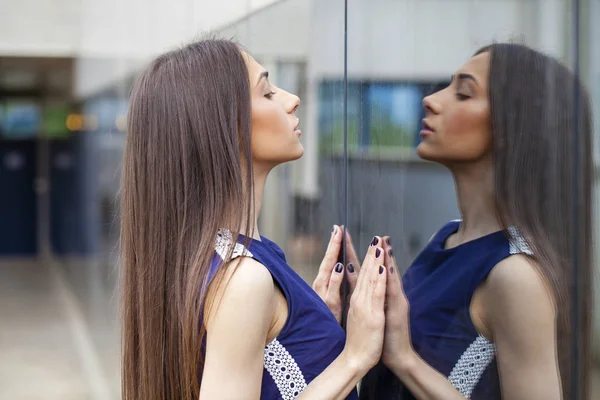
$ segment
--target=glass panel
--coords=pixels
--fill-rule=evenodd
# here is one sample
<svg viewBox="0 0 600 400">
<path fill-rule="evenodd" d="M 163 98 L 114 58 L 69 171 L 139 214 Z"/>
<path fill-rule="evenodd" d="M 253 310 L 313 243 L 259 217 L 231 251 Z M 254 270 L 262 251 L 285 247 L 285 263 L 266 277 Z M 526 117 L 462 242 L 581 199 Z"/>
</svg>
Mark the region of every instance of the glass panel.
<svg viewBox="0 0 600 400">
<path fill-rule="evenodd" d="M 592 21 L 600 17 L 599 1 L 554 0 L 550 1 L 428 1 L 359 0 L 348 3 L 348 46 L 349 126 L 358 131 L 349 136 L 349 209 L 348 226 L 359 249 L 364 249 L 375 234 L 391 236 L 395 255 L 411 303 L 413 344 L 423 359 L 461 388 L 460 379 L 453 380 L 457 371 L 465 371 L 458 364 L 461 355 L 481 334 L 488 337 L 492 334 L 478 323 L 479 314 L 471 308 L 479 305 L 475 284 L 488 277 L 483 260 L 478 263 L 460 251 L 476 243 L 471 255 L 486 252 L 487 236 L 463 226 L 457 235 L 443 235 L 456 226 L 439 230 L 451 220 L 462 218 L 456 193 L 464 183 L 455 183 L 453 176 L 475 164 L 473 159 L 461 161 L 460 167 L 451 162 L 452 157 L 467 157 L 470 135 L 483 130 L 469 124 L 476 98 L 458 105 L 456 86 L 439 93 L 451 83 L 451 76 L 483 46 L 497 42 L 521 43 L 558 59 L 572 70 L 579 68 L 579 73 L 592 98 L 595 132 L 598 132 L 599 53 L 597 49 L 598 29 Z M 564 218 L 582 213 L 592 200 L 576 193 L 573 176 L 559 180 L 554 165 L 565 174 L 575 168 L 573 161 L 577 159 L 579 189 L 590 188 L 591 182 L 585 181 L 586 159 L 582 156 L 565 155 L 546 143 L 529 144 L 522 138 L 513 138 L 506 144 L 514 149 L 509 158 L 499 155 L 508 150 L 493 150 L 497 161 L 520 158 L 524 164 L 506 165 L 505 170 L 522 178 L 510 184 L 517 187 L 527 180 L 522 168 L 532 168 L 538 162 L 549 163 L 536 175 L 547 182 L 519 188 L 531 199 L 513 200 L 523 209 L 528 209 L 527 201 L 535 200 L 538 212 L 559 199 L 570 205 L 560 208 L 566 231 L 576 218 Z M 506 85 L 522 78 L 523 85 L 502 96 L 515 96 L 542 81 L 546 95 L 542 100 L 545 118 L 536 117 L 532 108 L 507 100 L 495 106 L 495 129 L 502 130 L 500 119 L 506 112 L 505 120 L 515 130 L 519 129 L 519 118 L 539 118 L 539 129 L 551 132 L 558 119 L 548 110 L 562 98 L 572 118 L 576 105 L 571 84 L 556 79 L 556 71 L 548 62 L 543 72 L 546 81 L 535 79 L 534 63 L 529 71 L 507 77 Z M 575 230 L 556 234 L 569 236 L 563 243 L 582 246 L 577 261 L 571 257 L 562 266 L 562 284 L 569 287 L 562 298 L 583 303 L 586 296 L 585 279 L 581 278 L 586 267 L 585 255 L 592 245 L 584 223 L 571 225 Z M 573 340 L 560 333 L 557 345 L 562 355 L 574 342 L 594 357 L 593 365 L 598 366 L 600 325 L 597 301 L 582 307 L 584 312 L 594 311 L 594 346 L 585 348 L 585 334 L 580 326 L 573 328 Z M 386 383 L 392 377 L 377 369 L 363 385 L 363 398 L 402 398 L 398 386 L 385 391 Z M 474 390 L 472 398 L 493 398 L 483 385 L 493 391 L 493 360 Z M 465 242 L 464 246 L 452 251 L 464 258 L 455 270 L 447 271 L 442 256 L 445 251 L 434 246 L 453 246 Z M 600 397 L 599 374 L 594 368 L 590 398 Z M 438 128 L 432 133 L 419 134 L 424 116 Z M 561 362 L 563 375 L 582 375 L 575 365 Z M 561 310 L 575 324 L 575 307 L 563 304 Z M 433 285 L 436 277 L 425 274 L 428 267 L 447 277 Z M 512 210 L 518 225 L 532 217 Z M 485 226 L 485 218 L 481 215 L 468 223 L 475 227 Z M 544 234 L 525 234 L 535 245 L 543 240 Z M 428 114 L 421 103 L 423 98 L 433 93 Z M 463 210 L 469 211 L 474 198 L 462 198 Z M 575 152 L 573 143 L 565 140 L 562 152 Z M 500 203 L 506 202 L 512 191 L 507 187 L 500 196 Z M 577 263 L 581 267 L 579 282 L 570 270 Z M 573 124 L 565 124 L 571 139 L 578 130 Z M 516 155 L 523 146 L 532 146 L 530 155 Z M 597 262 L 593 261 L 594 285 L 598 288 Z M 585 141 L 584 127 L 579 126 L 579 145 Z M 581 22 L 575 22 L 575 7 L 580 7 Z M 534 150 L 547 154 L 545 162 L 536 157 Z M 466 268 L 484 275 L 465 275 Z M 537 256 L 543 259 L 545 251 L 542 244 Z M 540 187 L 549 192 L 545 197 L 539 196 Z M 521 231 L 527 231 L 530 221 L 522 224 Z M 510 62 L 517 66 L 521 61 L 515 56 Z M 594 198 L 594 222 L 598 221 Z M 480 163 L 480 171 L 491 166 Z M 571 398 L 584 398 L 572 392 Z M 599 147 L 594 144 L 597 161 Z M 437 231 L 441 235 L 429 241 Z M 579 45 L 578 64 L 575 51 Z M 549 264 L 562 262 L 554 258 Z M 490 98 L 484 89 L 484 100 Z M 501 133 L 494 131 L 496 141 Z"/>
<path fill-rule="evenodd" d="M 589 91 L 591 98 L 595 137 L 594 150 L 594 162 L 595 166 L 594 181 L 594 202 L 593 206 L 594 224 L 594 267 L 593 284 L 595 299 L 592 305 L 593 324 L 592 337 L 593 370 L 591 380 L 591 398 L 600 397 L 600 340 L 600 303 L 598 295 L 600 291 L 600 269 L 598 257 L 600 227 L 599 202 L 598 165 L 600 158 L 600 149 L 598 137 L 600 133 L 600 48 L 592 44 L 600 39 L 600 27 L 596 22 L 600 16 L 600 1 L 596 0 L 581 1 L 581 48 L 583 63 L 583 78 Z"/>
</svg>

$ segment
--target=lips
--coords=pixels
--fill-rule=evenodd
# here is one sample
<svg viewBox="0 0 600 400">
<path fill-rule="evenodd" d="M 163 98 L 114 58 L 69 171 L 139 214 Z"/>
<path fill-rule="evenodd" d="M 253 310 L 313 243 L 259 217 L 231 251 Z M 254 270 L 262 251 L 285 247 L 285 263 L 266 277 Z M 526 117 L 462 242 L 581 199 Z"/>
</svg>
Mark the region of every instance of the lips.
<svg viewBox="0 0 600 400">
<path fill-rule="evenodd" d="M 427 131 L 434 132 L 434 130 L 424 119 L 422 120 L 423 130 Z"/>
</svg>

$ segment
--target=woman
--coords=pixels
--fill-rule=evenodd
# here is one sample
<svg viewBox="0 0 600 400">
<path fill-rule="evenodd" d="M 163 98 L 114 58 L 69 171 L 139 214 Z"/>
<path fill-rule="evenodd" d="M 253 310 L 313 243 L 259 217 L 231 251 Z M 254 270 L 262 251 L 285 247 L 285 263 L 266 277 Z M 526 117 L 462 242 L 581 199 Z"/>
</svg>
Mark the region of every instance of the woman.
<svg viewBox="0 0 600 400">
<path fill-rule="evenodd" d="M 303 156 L 296 114 L 300 99 L 268 82 L 268 73 L 252 57 L 228 40 L 204 40 L 158 57 L 138 79 L 131 96 L 121 195 L 122 200 L 123 394 L 124 400 L 175 399 L 326 399 L 357 398 L 355 385 L 379 360 L 383 343 L 386 276 L 381 247 L 371 246 L 358 279 L 358 270 L 347 272 L 356 284 L 348 316 L 347 337 L 324 301 L 287 265 L 280 247 L 258 234 L 257 223 L 265 181 L 274 166 Z M 345 271 L 341 265 L 334 266 L 341 243 L 342 229 L 336 225 L 320 276 L 334 274 L 326 284 L 317 284 L 324 299 L 334 293 Z"/>
<path fill-rule="evenodd" d="M 391 257 L 386 258 L 389 274 L 388 279 L 385 339 L 381 365 L 369 373 L 362 384 L 361 399 L 500 399 L 519 400 L 574 398 L 572 387 L 579 387 L 586 400 L 590 345 L 591 245 L 591 118 L 588 98 L 577 79 L 556 60 L 521 45 L 495 44 L 480 50 L 457 71 L 448 87 L 425 98 L 423 102 L 426 112 L 418 152 L 420 157 L 447 166 L 453 173 L 462 220 L 449 222 L 437 232 L 399 282 Z M 584 312 L 575 331 L 571 331 L 572 311 L 573 257 L 577 254 L 582 281 L 577 282 Z M 570 347 L 572 335 L 580 337 L 583 370 L 576 383 L 569 381 L 574 353 Z"/>
</svg>

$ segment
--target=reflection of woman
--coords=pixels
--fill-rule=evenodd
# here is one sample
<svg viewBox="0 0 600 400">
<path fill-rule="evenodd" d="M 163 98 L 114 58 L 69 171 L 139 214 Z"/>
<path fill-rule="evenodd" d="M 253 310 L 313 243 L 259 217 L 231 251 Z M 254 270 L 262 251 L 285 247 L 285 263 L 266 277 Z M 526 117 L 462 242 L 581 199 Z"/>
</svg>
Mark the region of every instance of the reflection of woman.
<svg viewBox="0 0 600 400">
<path fill-rule="evenodd" d="M 136 82 L 131 98 L 121 192 L 123 272 L 123 398 L 127 400 L 176 399 L 329 399 L 356 398 L 355 385 L 380 358 L 383 341 L 386 276 L 381 247 L 371 246 L 359 278 L 357 269 L 348 268 L 350 281 L 356 283 L 349 312 L 347 336 L 325 304 L 287 265 L 279 246 L 258 234 L 257 224 L 264 184 L 270 169 L 281 163 L 299 158 L 304 153 L 295 113 L 300 99 L 268 82 L 268 72 L 233 42 L 208 39 L 158 57 Z M 325 300 L 338 291 L 344 266 L 334 266 L 341 243 L 342 229 L 336 225 L 320 275 L 329 277 L 314 284 Z"/>
<path fill-rule="evenodd" d="M 449 222 L 436 233 L 402 278 L 404 295 L 397 274 L 388 276 L 386 331 L 382 364 L 370 372 L 362 383 L 361 398 L 370 399 L 547 399 L 574 398 L 570 389 L 576 385 L 584 394 L 589 359 L 584 360 L 579 382 L 568 381 L 572 366 L 571 334 L 577 335 L 584 359 L 589 353 L 590 325 L 590 232 L 591 126 L 590 106 L 584 90 L 572 74 L 555 60 L 521 45 L 495 44 L 481 50 L 457 71 L 448 87 L 423 99 L 427 114 L 418 153 L 421 157 L 447 166 L 454 176 L 462 220 Z M 574 332 L 570 330 L 574 312 L 570 309 L 573 259 L 577 255 L 582 278 L 577 284 L 585 312 Z"/>
</svg>

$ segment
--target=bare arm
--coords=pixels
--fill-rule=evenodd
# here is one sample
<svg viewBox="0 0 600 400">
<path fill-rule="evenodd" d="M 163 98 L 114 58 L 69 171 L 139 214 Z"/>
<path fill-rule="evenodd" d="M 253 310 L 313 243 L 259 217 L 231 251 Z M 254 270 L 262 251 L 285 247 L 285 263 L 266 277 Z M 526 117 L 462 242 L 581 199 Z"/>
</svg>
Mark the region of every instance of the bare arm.
<svg viewBox="0 0 600 400">
<path fill-rule="evenodd" d="M 217 309 L 211 311 L 207 321 L 207 347 L 204 372 L 201 384 L 200 398 L 204 400 L 222 399 L 255 400 L 260 397 L 260 393 L 264 361 L 264 351 L 269 331 L 275 312 L 273 305 L 275 289 L 271 275 L 263 265 L 250 258 L 242 258 L 231 278 L 218 297 L 220 303 Z M 383 339 L 385 287 L 385 268 L 379 269 L 379 265 L 383 263 L 383 254 L 375 258 L 376 248 L 371 248 L 351 302 L 351 307 L 348 316 L 348 337 L 345 349 L 317 378 L 313 380 L 296 399 L 302 400 L 318 398 L 325 400 L 344 399 L 371 367 L 375 365 L 380 356 Z"/>
<path fill-rule="evenodd" d="M 534 265 L 524 255 L 514 255 L 499 263 L 490 274 L 484 293 L 486 316 L 491 326 L 497 350 L 497 358 L 503 398 L 511 400 L 561 400 L 561 387 L 557 359 L 556 314 L 552 294 Z"/>
<path fill-rule="evenodd" d="M 490 326 L 497 349 L 497 359 L 503 399 L 514 400 L 561 399 L 560 383 L 556 361 L 556 341 L 555 314 L 550 294 L 536 268 L 523 256 L 517 255 L 507 258 L 494 268 L 483 288 L 486 319 Z M 465 399 L 446 378 L 417 355 L 410 344 L 408 325 L 408 305 L 398 276 L 389 275 L 388 280 L 388 308 L 386 318 L 386 335 L 383 358 L 385 363 L 403 382 L 419 400 L 456 400 Z M 392 266 L 393 260 L 385 260 Z"/>
<path fill-rule="evenodd" d="M 269 271 L 261 264 L 250 258 L 235 259 L 228 267 L 228 271 L 235 270 L 226 286 L 208 293 L 215 296 L 215 305 L 207 319 L 207 335 L 205 364 L 201 383 L 200 398 L 204 400 L 221 399 L 259 399 L 264 361 L 264 352 L 269 328 L 275 312 L 275 287 Z"/>
</svg>

